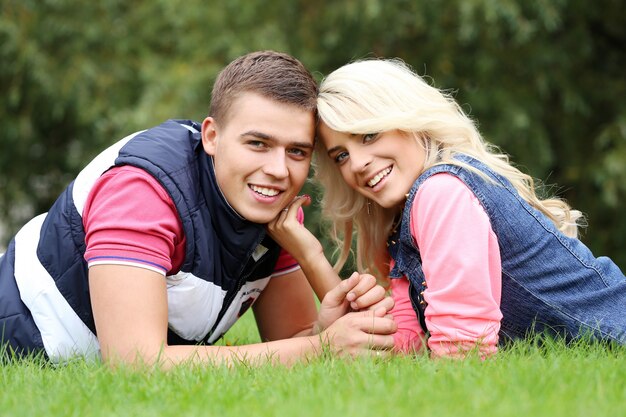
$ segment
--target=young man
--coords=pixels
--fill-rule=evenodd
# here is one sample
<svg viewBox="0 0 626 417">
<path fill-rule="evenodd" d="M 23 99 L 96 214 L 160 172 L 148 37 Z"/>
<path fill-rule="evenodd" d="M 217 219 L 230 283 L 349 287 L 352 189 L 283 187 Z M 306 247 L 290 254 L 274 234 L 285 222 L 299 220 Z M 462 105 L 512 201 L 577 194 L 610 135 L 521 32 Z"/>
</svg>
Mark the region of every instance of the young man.
<svg viewBox="0 0 626 417">
<path fill-rule="evenodd" d="M 101 355 L 106 362 L 159 362 L 167 366 L 183 361 L 230 362 L 245 359 L 257 363 L 269 361 L 289 362 L 319 353 L 324 342 L 336 351 L 358 354 L 392 347 L 395 324 L 385 315 L 390 303 L 370 276 L 354 276 L 327 292 L 318 315 L 306 277 L 293 258 L 268 236 L 265 225 L 288 209 L 307 178 L 314 141 L 317 84 L 300 62 L 288 55 L 267 51 L 248 54 L 233 61 L 220 74 L 213 88 L 210 115 L 201 123 L 170 120 L 156 127 L 126 137 L 97 156 L 68 187 L 48 213 L 36 217 L 20 230 L 0 261 L 0 341 L 10 353 L 43 352 L 55 362 L 77 355 Z M 252 304 L 263 343 L 243 346 L 211 347 Z M 357 308 L 373 307 L 371 311 L 347 313 L 348 303 Z M 298 211 L 302 201 L 292 206 L 291 215 Z"/>
</svg>

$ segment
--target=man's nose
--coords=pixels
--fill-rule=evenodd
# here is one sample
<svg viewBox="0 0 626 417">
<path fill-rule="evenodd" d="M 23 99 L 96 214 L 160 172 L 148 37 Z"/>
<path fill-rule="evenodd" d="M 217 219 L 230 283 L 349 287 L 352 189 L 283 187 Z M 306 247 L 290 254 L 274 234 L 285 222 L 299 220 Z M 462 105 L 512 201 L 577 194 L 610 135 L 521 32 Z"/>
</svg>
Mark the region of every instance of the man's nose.
<svg viewBox="0 0 626 417">
<path fill-rule="evenodd" d="M 270 154 L 266 163 L 263 170 L 266 174 L 270 175 L 276 178 L 286 178 L 289 173 L 287 166 L 286 159 L 286 151 L 277 149 Z"/>
</svg>

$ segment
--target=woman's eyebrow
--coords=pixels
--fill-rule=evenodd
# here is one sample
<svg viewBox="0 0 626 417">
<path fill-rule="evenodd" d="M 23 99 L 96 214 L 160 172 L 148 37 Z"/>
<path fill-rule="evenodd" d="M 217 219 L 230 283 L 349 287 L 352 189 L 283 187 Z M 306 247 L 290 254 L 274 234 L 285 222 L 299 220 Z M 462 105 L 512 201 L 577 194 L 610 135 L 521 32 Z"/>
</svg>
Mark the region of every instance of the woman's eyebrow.
<svg viewBox="0 0 626 417">
<path fill-rule="evenodd" d="M 327 151 L 327 153 L 329 156 L 333 153 L 341 148 L 341 146 L 336 146 L 332 148 Z"/>
</svg>

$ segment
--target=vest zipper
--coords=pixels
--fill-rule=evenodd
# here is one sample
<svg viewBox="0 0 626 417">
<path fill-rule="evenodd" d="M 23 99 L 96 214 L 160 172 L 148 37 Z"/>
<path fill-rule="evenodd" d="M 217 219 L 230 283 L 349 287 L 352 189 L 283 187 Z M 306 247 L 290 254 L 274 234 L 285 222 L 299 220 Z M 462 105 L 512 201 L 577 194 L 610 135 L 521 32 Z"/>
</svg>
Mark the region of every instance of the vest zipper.
<svg viewBox="0 0 626 417">
<path fill-rule="evenodd" d="M 236 296 L 253 271 L 251 271 L 245 275 L 241 275 L 237 282 L 237 284 L 233 291 L 227 292 L 224 302 L 216 320 L 213 326 L 206 336 L 203 340 L 206 344 L 213 334 L 215 330 L 220 323 L 224 317 L 226 312 L 230 306 Z M 241 272 L 245 271 L 251 260 L 255 263 L 257 263 L 261 261 L 263 257 L 262 255 L 256 262 L 253 258 L 251 253 L 247 261 L 242 268 Z M 255 250 L 265 237 L 265 233 L 263 233 L 261 237 L 258 241 L 257 245 L 254 246 Z"/>
</svg>

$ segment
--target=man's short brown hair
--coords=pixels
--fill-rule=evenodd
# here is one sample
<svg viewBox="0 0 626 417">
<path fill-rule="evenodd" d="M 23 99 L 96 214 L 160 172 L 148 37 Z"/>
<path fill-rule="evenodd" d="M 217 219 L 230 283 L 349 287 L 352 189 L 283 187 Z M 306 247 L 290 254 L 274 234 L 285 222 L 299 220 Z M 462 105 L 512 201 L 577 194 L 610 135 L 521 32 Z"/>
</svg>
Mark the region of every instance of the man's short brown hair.
<svg viewBox="0 0 626 417">
<path fill-rule="evenodd" d="M 234 60 L 220 72 L 213 87 L 209 111 L 209 115 L 219 122 L 226 122 L 231 105 L 242 93 L 255 93 L 278 102 L 297 106 L 308 111 L 315 111 L 318 88 L 316 83 L 311 74 L 299 60 L 287 54 L 273 51 L 260 51 L 247 54 Z"/>
</svg>

